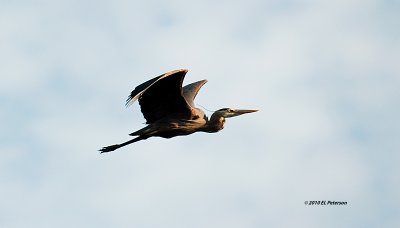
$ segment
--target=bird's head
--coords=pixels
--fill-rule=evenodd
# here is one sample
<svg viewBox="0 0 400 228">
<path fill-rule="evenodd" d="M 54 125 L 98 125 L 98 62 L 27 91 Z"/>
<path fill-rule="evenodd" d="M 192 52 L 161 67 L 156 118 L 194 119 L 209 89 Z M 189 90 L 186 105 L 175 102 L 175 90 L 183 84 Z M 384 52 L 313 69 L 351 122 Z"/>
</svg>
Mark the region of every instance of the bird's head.
<svg viewBox="0 0 400 228">
<path fill-rule="evenodd" d="M 259 110 L 246 110 L 236 109 L 224 108 L 216 111 L 212 114 L 210 119 L 207 123 L 205 127 L 205 128 L 201 130 L 204 131 L 212 133 L 212 132 L 216 132 L 224 128 L 225 118 L 228 118 L 241 115 L 246 113 L 250 113 L 258 111 Z"/>
<path fill-rule="evenodd" d="M 228 118 L 238 116 L 243 114 L 250 113 L 258 111 L 259 110 L 252 110 L 242 109 L 238 109 L 224 108 L 216 111 L 219 115 L 225 118 Z"/>
</svg>

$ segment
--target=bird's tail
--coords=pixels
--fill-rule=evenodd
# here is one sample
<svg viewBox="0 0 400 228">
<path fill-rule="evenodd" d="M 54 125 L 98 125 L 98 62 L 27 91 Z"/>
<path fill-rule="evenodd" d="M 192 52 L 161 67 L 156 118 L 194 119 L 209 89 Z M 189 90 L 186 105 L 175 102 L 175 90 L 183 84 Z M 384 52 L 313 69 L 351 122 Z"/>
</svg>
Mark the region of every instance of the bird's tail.
<svg viewBox="0 0 400 228">
<path fill-rule="evenodd" d="M 151 124 L 147 126 L 134 132 L 129 134 L 131 136 L 136 136 L 147 135 L 151 135 L 152 132 L 158 129 L 153 127 L 155 126 Z"/>
<path fill-rule="evenodd" d="M 144 137 L 140 136 L 135 138 L 120 144 L 117 144 L 104 147 L 98 151 L 102 152 L 100 153 L 110 152 L 115 150 L 119 148 L 130 144 L 138 141 L 146 139 L 148 137 Z"/>
</svg>

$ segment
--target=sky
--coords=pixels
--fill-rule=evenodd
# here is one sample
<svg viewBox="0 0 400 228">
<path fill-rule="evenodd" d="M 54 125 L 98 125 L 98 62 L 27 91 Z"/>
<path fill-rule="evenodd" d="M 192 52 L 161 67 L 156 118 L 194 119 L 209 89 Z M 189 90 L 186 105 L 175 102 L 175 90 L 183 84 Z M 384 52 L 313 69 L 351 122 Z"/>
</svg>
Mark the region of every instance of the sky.
<svg viewBox="0 0 400 228">
<path fill-rule="evenodd" d="M 153 1 L 102 0 L 98 1 L 64 0 L 15 1 L 1 0 L 0 5 L 0 227 L 14 228 L 37 227 L 147 227 L 211 227 L 252 228 L 285 227 L 400 227 L 400 183 L 399 179 L 400 143 L 400 90 L 400 2 L 388 0 L 313 0 Z M 215 134 L 198 133 L 188 136 L 169 139 L 153 138 L 130 145 L 112 153 L 100 154 L 97 150 L 104 146 L 130 140 L 128 134 L 143 127 L 145 122 L 137 103 L 127 109 L 124 105 L 126 98 L 136 85 L 168 71 L 189 68 L 185 83 L 208 79 L 207 83 L 198 94 L 196 104 L 210 110 L 225 108 L 259 109 L 259 112 L 228 119 L 224 130 Z M 347 201 L 347 205 L 305 205 L 305 201 Z"/>
</svg>

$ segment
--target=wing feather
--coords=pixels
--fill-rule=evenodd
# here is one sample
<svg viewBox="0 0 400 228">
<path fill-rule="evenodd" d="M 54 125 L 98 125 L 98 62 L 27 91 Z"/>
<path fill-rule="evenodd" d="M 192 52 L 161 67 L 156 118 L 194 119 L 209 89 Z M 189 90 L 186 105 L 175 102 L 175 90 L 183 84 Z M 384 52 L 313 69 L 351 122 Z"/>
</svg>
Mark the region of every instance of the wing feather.
<svg viewBox="0 0 400 228">
<path fill-rule="evenodd" d="M 169 72 L 154 78 L 136 87 L 131 93 L 127 100 L 126 105 L 128 106 L 137 100 L 138 100 L 144 117 L 147 123 L 149 124 L 166 117 L 191 119 L 192 115 L 192 108 L 184 98 L 182 88 L 182 83 L 188 70 L 184 69 Z"/>
<path fill-rule="evenodd" d="M 183 87 L 183 95 L 187 103 L 193 108 L 195 108 L 194 100 L 196 96 L 201 88 L 207 81 L 208 80 L 200 80 L 202 81 L 195 82 L 187 85 Z"/>
</svg>

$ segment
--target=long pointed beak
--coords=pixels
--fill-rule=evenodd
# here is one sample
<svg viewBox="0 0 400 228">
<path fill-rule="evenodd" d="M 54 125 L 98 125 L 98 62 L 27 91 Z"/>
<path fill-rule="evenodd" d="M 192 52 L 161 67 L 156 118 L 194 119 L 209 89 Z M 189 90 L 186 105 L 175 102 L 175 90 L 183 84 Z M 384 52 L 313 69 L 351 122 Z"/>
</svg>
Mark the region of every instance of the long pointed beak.
<svg viewBox="0 0 400 228">
<path fill-rule="evenodd" d="M 256 112 L 259 110 L 255 110 L 241 109 L 237 109 L 233 110 L 234 112 L 232 116 L 237 116 L 248 113 Z"/>
</svg>

